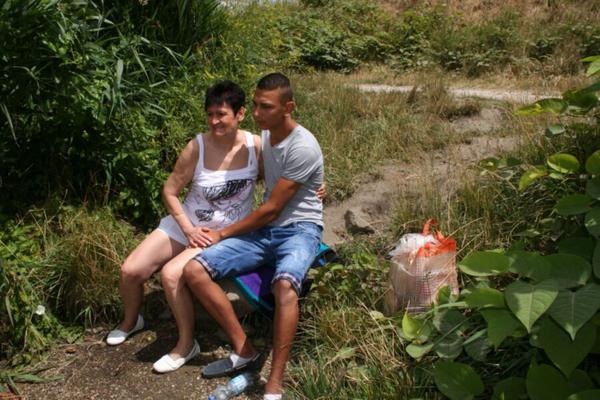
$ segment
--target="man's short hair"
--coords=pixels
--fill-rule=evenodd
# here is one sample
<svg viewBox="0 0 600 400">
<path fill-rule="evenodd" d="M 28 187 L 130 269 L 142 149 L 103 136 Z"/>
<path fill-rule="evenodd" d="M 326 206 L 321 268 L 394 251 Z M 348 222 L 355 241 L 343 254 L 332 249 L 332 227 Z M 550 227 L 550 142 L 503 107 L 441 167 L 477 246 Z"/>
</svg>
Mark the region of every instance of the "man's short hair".
<svg viewBox="0 0 600 400">
<path fill-rule="evenodd" d="M 257 89 L 264 90 L 271 90 L 280 89 L 281 95 L 283 102 L 293 101 L 293 93 L 289 79 L 281 73 L 275 72 L 266 75 L 259 80 L 257 84 Z"/>
<path fill-rule="evenodd" d="M 240 86 L 233 82 L 228 80 L 224 80 L 217 82 L 207 89 L 205 99 L 204 108 L 206 112 L 210 106 L 215 105 L 219 106 L 225 104 L 229 106 L 233 110 L 234 114 L 238 113 L 241 107 L 245 105 L 245 92 Z"/>
</svg>

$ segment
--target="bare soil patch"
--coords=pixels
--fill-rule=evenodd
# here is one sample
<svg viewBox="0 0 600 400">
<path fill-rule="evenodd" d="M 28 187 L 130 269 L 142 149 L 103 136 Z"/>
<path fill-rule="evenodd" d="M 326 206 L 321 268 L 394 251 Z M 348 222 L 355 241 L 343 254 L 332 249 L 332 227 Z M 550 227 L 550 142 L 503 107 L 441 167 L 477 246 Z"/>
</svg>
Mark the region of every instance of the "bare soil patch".
<svg viewBox="0 0 600 400">
<path fill-rule="evenodd" d="M 25 399 L 45 399 L 49 400 L 80 399 L 207 399 L 210 392 L 219 384 L 226 384 L 228 378 L 221 378 L 208 380 L 201 377 L 201 370 L 208 363 L 228 355 L 230 350 L 228 344 L 219 338 L 215 325 L 207 321 L 207 325 L 197 337 L 202 351 L 200 355 L 178 370 L 167 374 L 153 373 L 152 364 L 175 345 L 177 334 L 173 321 L 149 320 L 149 328 L 132 337 L 121 346 L 108 346 L 103 340 L 110 327 L 100 326 L 88 331 L 81 342 L 74 344 L 63 344 L 54 346 L 43 363 L 35 367 L 44 371 L 40 375 L 47 378 L 62 377 L 62 379 L 41 383 L 18 385 Z M 243 400 L 262 399 L 261 386 L 256 387 L 237 398 Z M 264 338 L 256 337 L 254 341 L 259 347 L 268 349 Z M 263 370 L 268 372 L 268 362 Z"/>
<path fill-rule="evenodd" d="M 517 138 L 495 136 L 494 132 L 503 125 L 503 113 L 495 108 L 483 108 L 479 114 L 455 120 L 451 123 L 456 133 L 470 133 L 479 135 L 465 139 L 463 143 L 452 145 L 429 154 L 423 154 L 421 158 L 411 163 L 392 163 L 381 166 L 376 174 L 360 178 L 356 185 L 356 189 L 351 198 L 326 206 L 324 214 L 325 225 L 324 234 L 324 242 L 333 245 L 344 242 L 352 231 L 361 229 L 381 233 L 386 230 L 395 199 L 403 197 L 418 198 L 420 186 L 427 179 L 451 190 L 465 173 L 469 173 L 471 166 L 478 161 L 503 151 L 515 149 L 518 143 Z M 348 215 L 352 215 L 354 220 L 349 220 Z"/>
</svg>

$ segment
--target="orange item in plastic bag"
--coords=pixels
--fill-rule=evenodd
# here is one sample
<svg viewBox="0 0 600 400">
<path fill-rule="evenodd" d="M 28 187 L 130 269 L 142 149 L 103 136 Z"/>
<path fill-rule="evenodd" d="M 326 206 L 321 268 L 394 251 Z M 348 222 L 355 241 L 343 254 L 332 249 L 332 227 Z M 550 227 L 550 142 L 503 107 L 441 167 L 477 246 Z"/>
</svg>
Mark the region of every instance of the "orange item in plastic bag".
<svg viewBox="0 0 600 400">
<path fill-rule="evenodd" d="M 453 238 L 445 237 L 438 231 L 430 234 L 430 225 L 438 223 L 432 218 L 425 223 L 422 234 L 406 234 L 400 240 L 394 251 L 390 252 L 392 263 L 389 274 L 390 286 L 385 299 L 385 313 L 390 315 L 400 310 L 413 313 L 426 311 L 437 299 L 437 292 L 445 286 L 449 287 L 454 294 L 458 294 L 458 283 L 456 265 L 456 242 Z"/>
</svg>

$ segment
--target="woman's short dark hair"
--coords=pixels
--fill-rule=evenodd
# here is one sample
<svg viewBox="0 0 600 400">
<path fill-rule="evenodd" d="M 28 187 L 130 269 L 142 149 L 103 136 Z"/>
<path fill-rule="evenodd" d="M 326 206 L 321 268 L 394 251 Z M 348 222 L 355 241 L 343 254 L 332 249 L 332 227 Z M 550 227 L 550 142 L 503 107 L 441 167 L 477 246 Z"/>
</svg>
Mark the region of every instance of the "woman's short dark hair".
<svg viewBox="0 0 600 400">
<path fill-rule="evenodd" d="M 240 86 L 233 82 L 228 80 L 224 80 L 217 82 L 207 89 L 205 99 L 204 107 L 205 111 L 212 105 L 219 105 L 227 104 L 233 111 L 236 115 L 243 105 L 245 105 L 245 92 Z"/>
</svg>

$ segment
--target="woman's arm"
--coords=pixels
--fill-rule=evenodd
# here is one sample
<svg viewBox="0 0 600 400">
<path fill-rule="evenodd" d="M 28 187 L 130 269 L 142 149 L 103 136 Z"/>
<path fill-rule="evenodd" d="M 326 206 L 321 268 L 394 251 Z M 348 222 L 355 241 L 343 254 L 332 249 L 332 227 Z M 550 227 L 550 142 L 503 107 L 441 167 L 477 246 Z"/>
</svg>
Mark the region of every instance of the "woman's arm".
<svg viewBox="0 0 600 400">
<path fill-rule="evenodd" d="M 179 199 L 179 195 L 186 185 L 190 183 L 193 177 L 199 154 L 198 143 L 194 137 L 186 146 L 179 155 L 174 168 L 164 184 L 162 194 L 163 201 L 168 211 L 176 221 L 182 230 L 189 242 L 191 247 L 199 247 L 201 244 L 196 236 L 196 232 L 200 233 L 199 228 L 195 228 L 185 213 L 182 205 Z"/>
<path fill-rule="evenodd" d="M 262 156 L 262 146 L 261 137 L 257 135 L 253 135 L 254 144 L 256 151 L 256 155 L 258 163 L 259 169 L 259 173 L 257 179 L 258 180 L 264 180 L 264 164 Z"/>
</svg>

